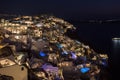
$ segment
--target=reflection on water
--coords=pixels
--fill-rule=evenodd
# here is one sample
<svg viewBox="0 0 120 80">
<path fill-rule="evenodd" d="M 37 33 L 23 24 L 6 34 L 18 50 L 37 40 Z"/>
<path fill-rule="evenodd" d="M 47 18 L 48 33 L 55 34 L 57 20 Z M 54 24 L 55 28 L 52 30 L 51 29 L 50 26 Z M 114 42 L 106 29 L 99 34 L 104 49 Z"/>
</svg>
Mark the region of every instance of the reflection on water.
<svg viewBox="0 0 120 80">
<path fill-rule="evenodd" d="M 118 78 L 119 78 L 118 74 L 116 73 L 119 71 L 120 67 L 119 63 L 120 59 L 119 56 L 120 58 L 120 39 L 112 39 L 112 56 L 111 54 L 112 58 L 111 56 L 112 61 L 109 62 L 112 64 L 111 67 L 111 75 L 113 78 L 112 80 L 114 80 L 114 78 Z"/>
<path fill-rule="evenodd" d="M 112 39 L 112 41 L 113 45 L 112 43 L 113 49 L 112 56 L 114 63 L 114 64 L 118 64 L 119 60 L 120 52 L 120 39 Z"/>
</svg>

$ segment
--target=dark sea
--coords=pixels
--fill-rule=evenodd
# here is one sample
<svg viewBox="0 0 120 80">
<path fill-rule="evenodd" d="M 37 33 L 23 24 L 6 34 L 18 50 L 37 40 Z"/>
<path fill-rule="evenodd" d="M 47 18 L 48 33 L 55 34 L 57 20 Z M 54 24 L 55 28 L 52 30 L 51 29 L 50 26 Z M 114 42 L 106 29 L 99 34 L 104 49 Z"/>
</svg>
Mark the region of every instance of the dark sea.
<svg viewBox="0 0 120 80">
<path fill-rule="evenodd" d="M 110 54 L 113 48 L 112 49 L 113 45 L 112 42 L 112 38 L 116 37 L 120 37 L 120 24 L 116 23 L 118 24 L 113 23 L 109 24 L 111 23 L 107 24 L 109 23 L 100 23 L 102 24 L 98 23 L 74 23 L 74 24 L 77 29 L 76 30 L 77 38 L 82 42 L 87 45 L 88 45 L 96 51 L 96 52 L 101 53 Z"/>
</svg>

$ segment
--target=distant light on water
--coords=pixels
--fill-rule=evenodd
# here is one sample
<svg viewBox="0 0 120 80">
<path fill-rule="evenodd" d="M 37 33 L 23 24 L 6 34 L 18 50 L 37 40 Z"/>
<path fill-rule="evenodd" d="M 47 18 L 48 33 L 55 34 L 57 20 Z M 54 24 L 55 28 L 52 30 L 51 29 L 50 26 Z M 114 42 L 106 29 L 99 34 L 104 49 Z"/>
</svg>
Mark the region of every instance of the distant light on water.
<svg viewBox="0 0 120 80">
<path fill-rule="evenodd" d="M 120 40 L 120 38 L 112 38 L 112 40 Z"/>
<path fill-rule="evenodd" d="M 120 38 L 112 38 L 113 46 L 116 47 L 120 44 Z"/>
<path fill-rule="evenodd" d="M 112 51 L 112 58 L 114 62 L 114 64 L 117 64 L 118 63 L 120 54 L 119 55 L 120 51 L 120 38 L 112 38 L 112 46 L 113 50 Z"/>
<path fill-rule="evenodd" d="M 120 43 L 120 38 L 112 38 L 113 46 L 115 47 L 119 45 Z"/>
</svg>

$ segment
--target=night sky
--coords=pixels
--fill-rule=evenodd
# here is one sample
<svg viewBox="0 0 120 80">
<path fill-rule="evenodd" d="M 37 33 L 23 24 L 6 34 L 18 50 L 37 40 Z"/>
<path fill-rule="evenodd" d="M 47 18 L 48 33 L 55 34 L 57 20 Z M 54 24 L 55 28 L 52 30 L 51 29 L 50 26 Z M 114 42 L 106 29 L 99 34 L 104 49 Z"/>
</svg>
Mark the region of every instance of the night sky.
<svg viewBox="0 0 120 80">
<path fill-rule="evenodd" d="M 120 0 L 1 0 L 0 3 L 0 13 L 4 13 L 17 14 L 27 15 L 44 14 L 52 14 L 56 16 L 61 17 L 72 19 L 77 19 L 81 18 L 82 19 L 93 18 L 98 17 L 96 18 L 112 17 L 116 17 L 116 16 L 118 17 L 120 13 Z"/>
</svg>

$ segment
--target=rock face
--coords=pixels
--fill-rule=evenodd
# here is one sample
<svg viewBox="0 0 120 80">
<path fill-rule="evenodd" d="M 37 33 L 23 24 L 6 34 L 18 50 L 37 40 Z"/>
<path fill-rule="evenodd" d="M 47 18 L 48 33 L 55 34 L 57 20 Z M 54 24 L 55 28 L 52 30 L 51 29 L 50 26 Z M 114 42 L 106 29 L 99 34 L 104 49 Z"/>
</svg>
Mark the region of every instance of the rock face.
<svg viewBox="0 0 120 80">
<path fill-rule="evenodd" d="M 2 30 L 7 30 L 3 33 L 2 34 L 1 43 L 9 43 L 9 45 L 11 45 L 15 46 L 16 49 L 14 49 L 15 55 L 16 53 L 15 57 L 19 57 L 21 54 L 21 52 L 23 56 L 19 59 L 25 59 L 23 60 L 19 60 L 23 62 L 17 63 L 20 65 L 27 63 L 26 66 L 31 69 L 34 74 L 35 75 L 31 75 L 33 73 L 30 73 L 30 78 L 30 80 L 34 79 L 34 78 L 38 80 L 42 80 L 42 78 L 52 80 L 64 80 L 62 79 L 68 80 L 66 79 L 71 80 L 75 79 L 75 80 L 79 79 L 83 79 L 83 80 L 87 77 L 88 79 L 92 79 L 99 80 L 101 79 L 97 77 L 102 74 L 99 72 L 101 72 L 103 67 L 105 68 L 109 65 L 107 65 L 107 59 L 108 59 L 107 55 L 103 54 L 98 54 L 92 49 L 87 45 L 84 45 L 83 43 L 76 40 L 72 39 L 65 35 L 68 29 L 69 30 L 75 30 L 76 28 L 71 24 L 63 20 L 64 19 L 57 18 L 53 16 L 41 15 L 43 16 L 22 16 L 15 18 L 2 22 L 0 27 L 4 29 Z M 44 66 L 42 65 L 48 64 L 49 63 L 46 70 Z M 51 73 L 51 69 L 53 70 L 52 75 Z M 9 36 L 5 37 L 7 36 L 3 36 L 7 34 Z M 54 68 L 55 70 L 57 69 L 54 74 Z M 11 34 L 5 32 L 11 32 L 9 33 Z M 31 77 L 31 76 L 35 76 L 33 77 Z M 73 76 L 72 78 L 70 77 Z"/>
</svg>

